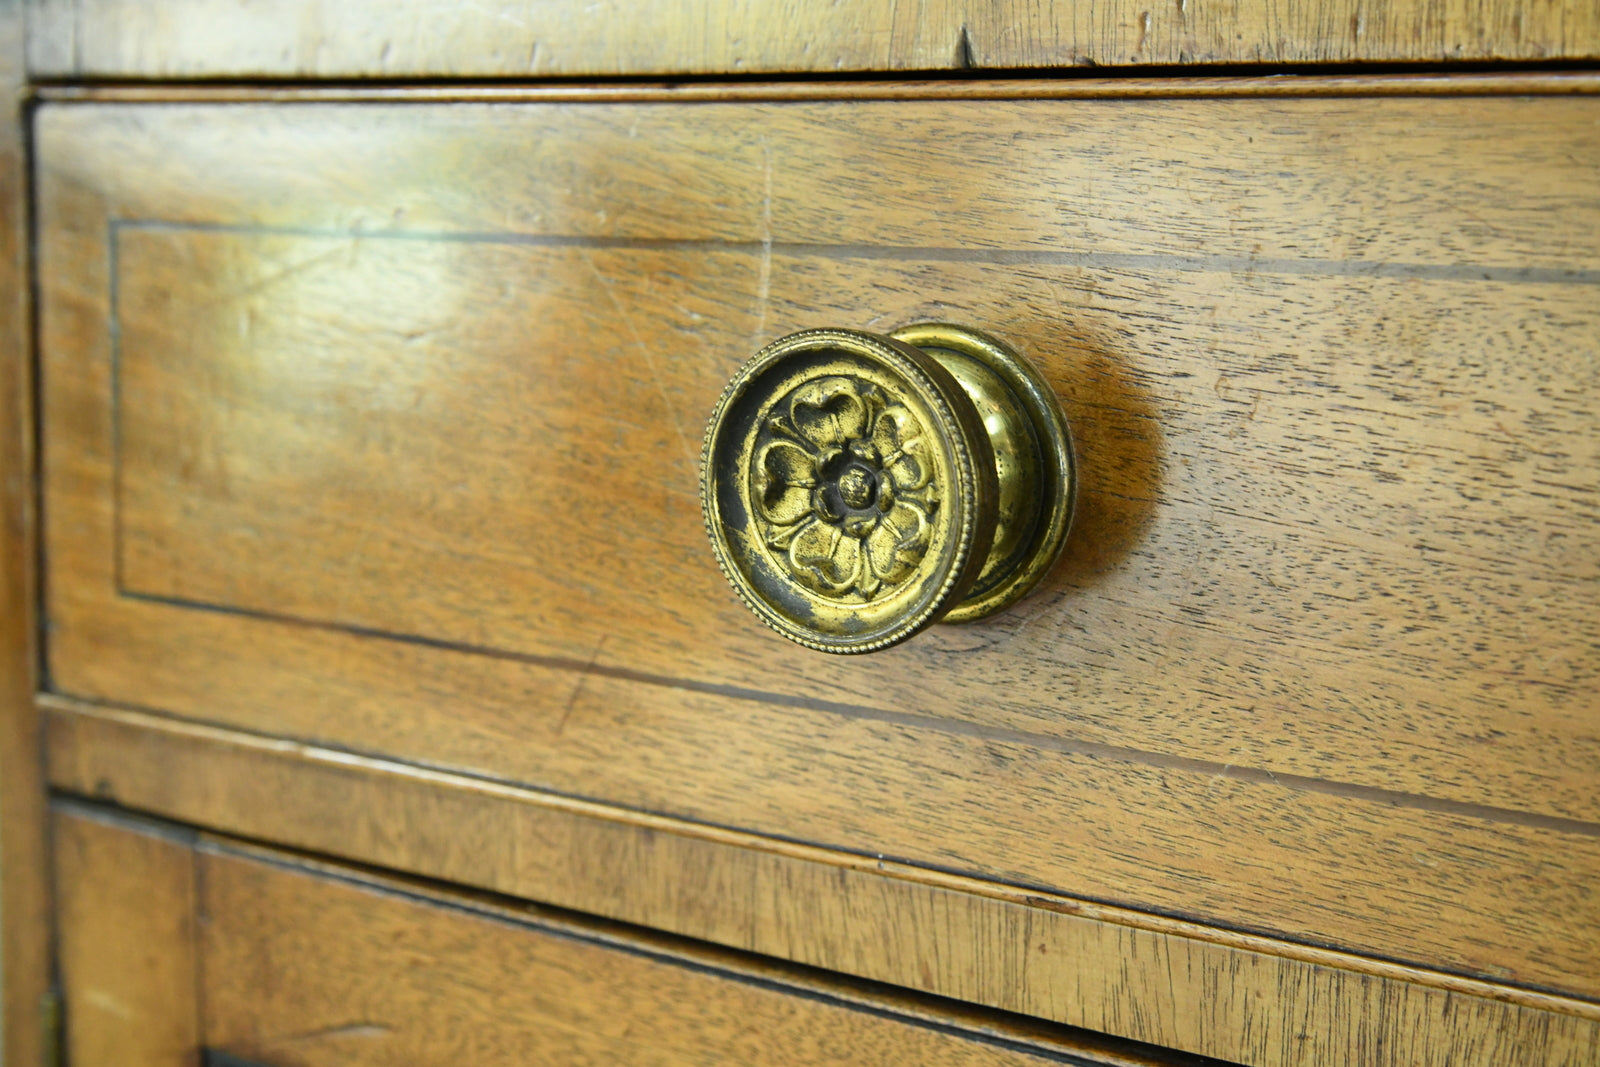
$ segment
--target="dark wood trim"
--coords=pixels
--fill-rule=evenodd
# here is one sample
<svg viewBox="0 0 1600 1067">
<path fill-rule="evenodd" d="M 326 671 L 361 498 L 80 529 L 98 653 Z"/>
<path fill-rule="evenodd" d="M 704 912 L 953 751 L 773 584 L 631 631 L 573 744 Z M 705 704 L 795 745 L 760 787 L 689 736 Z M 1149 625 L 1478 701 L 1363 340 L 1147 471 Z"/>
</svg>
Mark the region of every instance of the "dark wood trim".
<svg viewBox="0 0 1600 1067">
<path fill-rule="evenodd" d="M 29 285 L 29 212 L 22 0 L 0 0 L 0 932 L 0 1060 L 19 1067 L 41 1063 L 48 1046 L 50 967 L 48 863 L 39 722 L 33 699 L 37 684 L 33 387 Z"/>
</svg>

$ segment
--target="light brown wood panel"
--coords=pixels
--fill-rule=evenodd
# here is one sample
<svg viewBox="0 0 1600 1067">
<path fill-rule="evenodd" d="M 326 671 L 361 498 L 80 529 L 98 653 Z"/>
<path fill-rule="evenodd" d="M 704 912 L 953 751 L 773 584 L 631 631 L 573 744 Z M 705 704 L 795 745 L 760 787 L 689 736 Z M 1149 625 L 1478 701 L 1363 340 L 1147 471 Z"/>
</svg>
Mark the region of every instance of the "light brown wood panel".
<svg viewBox="0 0 1600 1067">
<path fill-rule="evenodd" d="M 1596 693 L 1595 414 L 1596 99 L 1550 98 L 1061 101 L 549 106 L 47 106 L 40 119 L 53 680 L 61 690 L 728 825 L 1443 967 L 1595 995 L 1594 901 L 1596 743 L 1586 719 Z M 843 663 L 784 646 L 734 605 L 703 546 L 694 491 L 698 429 L 728 373 L 765 338 L 819 321 L 881 326 L 936 315 L 993 328 L 1036 356 L 1070 407 L 1084 466 L 1083 512 L 1067 562 L 1042 594 L 993 624 L 944 629 L 892 652 Z"/>
<path fill-rule="evenodd" d="M 39 725 L 34 703 L 39 655 L 36 631 L 34 427 L 28 252 L 28 177 L 24 139 L 23 25 L 21 0 L 0 0 L 0 1062 L 35 1064 L 47 1057 L 54 1010 L 50 995 L 48 857 L 45 839 L 45 808 Z"/>
<path fill-rule="evenodd" d="M 209 1048 L 255 1060 L 298 1065 L 600 1063 L 659 1064 L 947 1064 L 953 1067 L 1061 1062 L 1149 1067 L 1202 1065 L 1189 1057 L 1121 1047 L 1122 1043 L 861 987 L 716 950 L 522 907 L 509 907 L 340 867 L 298 864 L 280 855 L 212 840 L 202 845 L 206 1035 Z"/>
<path fill-rule="evenodd" d="M 1247 280 L 1207 308 L 1204 274 L 868 262 L 773 255 L 774 333 L 822 320 L 903 322 L 924 314 L 980 321 L 1028 343 L 1061 385 L 1084 459 L 1084 518 L 1069 570 L 1009 619 L 927 640 L 941 659 L 896 652 L 858 664 L 825 664 L 833 701 L 927 713 L 1565 815 L 1593 816 L 1597 753 L 1588 738 L 1600 610 L 1593 539 L 1599 316 L 1590 286 L 1287 278 Z M 371 241 L 120 231 L 120 587 L 131 593 L 584 661 L 593 657 L 664 675 L 815 697 L 818 665 L 803 653 L 725 665 L 694 651 L 706 634 L 749 630 L 705 556 L 692 488 L 696 400 L 715 394 L 726 368 L 694 351 L 742 352 L 745 322 L 723 299 L 759 270 L 753 254 L 499 247 L 483 243 Z M 661 516 L 647 554 L 626 514 L 644 506 Z M 551 348 L 539 323 L 583 333 L 594 348 Z M 1377 710 L 1390 727 L 1367 745 L 1355 739 Z M 229 302 L 273 278 L 271 302 Z M 1165 368 L 1126 367 L 1128 351 L 1153 354 Z M 927 695 L 914 682 L 932 669 L 948 684 Z M 1353 331 L 1350 322 L 1439 324 Z M 498 339 L 476 351 L 463 322 Z M 1263 671 L 1258 639 L 1283 652 Z M 428 297 L 456 286 L 462 306 Z M 217 365 L 215 353 L 231 349 L 243 365 Z M 1073 306 L 1066 337 L 1052 312 Z M 479 302 L 507 277 L 521 286 Z M 1284 355 L 1282 334 L 1309 355 Z M 361 308 L 350 292 L 384 294 Z"/>
<path fill-rule="evenodd" d="M 198 0 L 149 6 L 133 0 L 42 0 L 33 7 L 29 56 L 33 73 L 48 77 L 346 77 L 592 75 L 670 73 L 727 74 L 1180 64 L 1583 59 L 1600 54 L 1600 13 L 1582 0 L 1539 3 L 1397 0 L 1298 0 L 1280 5 L 1238 0 L 1189 0 L 1169 5 L 1078 0 L 1007 0 L 997 3 L 927 0 L 912 4 L 865 0 L 848 4 L 752 3 L 747 0 L 702 0 L 650 5 L 494 0 L 464 7 L 444 0 L 342 0 Z"/>
<path fill-rule="evenodd" d="M 692 493 L 699 422 L 733 364 L 767 337 L 797 325 L 961 315 L 1006 333 L 1044 361 L 1077 418 L 1088 491 L 1072 557 L 1049 595 L 986 627 L 950 632 L 864 663 L 828 666 L 833 703 L 870 691 L 875 705 L 1299 774 L 1573 817 L 1593 815 L 1595 752 L 1581 720 L 1593 679 L 1593 480 L 1590 394 L 1596 329 L 1582 257 L 1599 216 L 1582 129 L 1589 100 L 1154 103 L 1071 109 L 1078 132 L 1148 113 L 1147 147 L 1166 136 L 1157 120 L 1270 129 L 1307 189 L 1249 224 L 1324 252 L 1349 245 L 1348 221 L 1328 217 L 1374 153 L 1389 159 L 1388 222 L 1369 218 L 1362 249 L 1425 261 L 1152 255 L 1162 235 L 1200 226 L 1209 248 L 1230 239 L 1216 222 L 1262 200 L 1244 155 L 1222 179 L 1212 151 L 1193 163 L 1236 207 L 1142 220 L 1133 203 L 1150 182 L 1129 176 L 1130 146 L 1101 171 L 1102 143 L 1057 130 L 1051 153 L 1078 172 L 997 193 L 985 186 L 933 236 L 949 245 L 883 246 L 915 235 L 875 194 L 823 196 L 802 140 L 846 159 L 867 137 L 840 134 L 840 108 L 716 108 L 690 123 L 679 108 L 566 108 L 486 112 L 476 136 L 535 149 L 479 151 L 490 201 L 537 230 L 482 231 L 486 211 L 461 193 L 465 132 L 454 108 L 253 113 L 249 135 L 225 112 L 54 111 L 44 133 L 64 188 L 112 186 L 91 209 L 149 221 L 55 231 L 90 289 L 75 307 L 110 317 L 109 245 L 116 245 L 126 404 L 122 565 L 128 590 L 527 655 L 816 698 L 811 659 L 748 629 L 701 550 Z M 376 224 L 375 201 L 356 209 L 352 181 L 319 180 L 319 140 L 336 136 L 355 173 L 433 160 L 437 181 L 389 194 L 407 227 L 364 238 L 250 230 L 238 214 L 278 227 Z M 772 156 L 774 196 L 757 231 L 738 183 L 669 172 L 727 145 L 780 141 L 788 125 L 794 143 Z M 1044 223 L 1081 186 L 1127 234 L 1061 253 L 1062 228 Z M 123 164 L 165 146 L 147 181 L 76 173 L 86 138 Z M 894 129 L 959 121 L 930 105 L 876 108 L 879 147 Z M 999 175 L 1024 162 L 999 146 L 1051 134 L 1018 119 L 985 125 Z M 238 350 L 254 377 L 216 380 L 193 373 L 214 349 Z M 1031 248 L 986 250 L 978 224 L 1013 215 Z M 1424 262 L 1445 248 L 1517 234 L 1482 262 Z M 658 514 L 646 551 L 599 504 Z M 820 246 L 812 203 L 831 202 L 834 237 L 856 228 L 865 243 Z M 569 239 L 666 240 L 669 214 L 681 237 L 729 245 L 568 245 Z M 1325 153 L 1309 146 L 1343 138 L 1358 103 L 1374 140 Z M 1472 204 L 1470 224 L 1418 217 L 1417 201 Z M 113 562 L 102 533 L 70 565 L 83 579 Z M 1269 676 L 1246 662 L 1263 641 L 1291 649 Z M 975 682 L 930 693 L 907 684 L 930 669 Z M 1449 169 L 1447 153 L 1467 135 L 1497 149 Z M 607 161 L 580 175 L 560 136 Z M 1157 674 L 1144 651 L 1158 639 L 1174 650 Z M 1408 150 L 1420 122 L 1450 136 Z M 109 410 L 98 419 L 96 453 L 110 448 Z M 308 350 L 328 354 L 311 374 L 297 373 Z M 673 148 L 652 151 L 641 121 Z M 171 382 L 200 384 L 188 406 Z M 733 636 L 711 657 L 704 634 Z M 365 412 L 339 429 L 341 404 Z"/>
<path fill-rule="evenodd" d="M 66 1025 L 63 1061 L 84 1067 L 201 1067 L 201 1021 L 199 1013 L 196 870 L 193 833 L 92 809 L 79 803 L 61 802 L 52 817 L 54 866 L 58 897 L 57 940 Z"/>
<path fill-rule="evenodd" d="M 377 760 L 151 716 L 52 701 L 52 780 L 56 786 L 245 835 L 593 911 L 710 941 L 1246 1063 L 1309 1064 L 1585 1063 L 1600 1048 L 1600 1009 L 1593 1004 L 1213 928 L 908 866 L 892 860 L 835 852 Z"/>
</svg>

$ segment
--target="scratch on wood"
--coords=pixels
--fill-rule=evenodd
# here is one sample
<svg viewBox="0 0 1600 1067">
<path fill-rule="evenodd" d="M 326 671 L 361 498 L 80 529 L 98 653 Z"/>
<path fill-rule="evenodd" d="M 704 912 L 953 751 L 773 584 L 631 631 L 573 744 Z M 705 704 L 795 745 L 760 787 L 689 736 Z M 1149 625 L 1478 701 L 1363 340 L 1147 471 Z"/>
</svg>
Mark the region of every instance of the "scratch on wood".
<svg viewBox="0 0 1600 1067">
<path fill-rule="evenodd" d="M 612 281 L 602 273 L 594 263 L 592 250 L 583 249 L 583 259 L 590 272 L 600 284 L 602 290 L 616 313 L 618 321 L 627 329 L 643 358 L 678 439 L 684 455 L 692 463 L 697 464 L 699 456 L 697 448 L 692 447 L 682 425 L 680 405 L 674 403 L 666 390 L 654 349 L 648 344 L 638 330 L 626 306 L 614 294 Z"/>
<path fill-rule="evenodd" d="M 586 664 L 575 681 L 555 730 L 555 736 L 560 737 L 564 732 L 587 680 L 594 673 L 600 654 L 610 634 L 602 634 Z"/>
<path fill-rule="evenodd" d="M 359 237 L 348 244 L 342 244 L 325 252 L 289 264 L 235 291 L 231 295 L 237 298 L 256 295 L 296 275 L 304 273 L 342 255 L 353 255 L 356 247 L 359 243 Z"/>
<path fill-rule="evenodd" d="M 764 194 L 761 237 L 761 256 L 758 279 L 756 345 L 764 344 L 770 296 L 772 253 L 773 248 L 772 219 L 773 168 L 770 142 L 763 136 L 762 144 L 764 173 Z"/>
<path fill-rule="evenodd" d="M 385 1037 L 392 1033 L 392 1029 L 386 1025 L 369 1022 L 357 1022 L 269 1038 L 264 1041 L 262 1045 L 277 1045 L 343 1038 L 368 1038 Z"/>
<path fill-rule="evenodd" d="M 90 987 L 85 989 L 82 995 L 84 1001 L 95 1008 L 124 1020 L 133 1020 L 135 1016 L 134 1012 L 125 1004 L 111 993 L 99 988 Z"/>
</svg>

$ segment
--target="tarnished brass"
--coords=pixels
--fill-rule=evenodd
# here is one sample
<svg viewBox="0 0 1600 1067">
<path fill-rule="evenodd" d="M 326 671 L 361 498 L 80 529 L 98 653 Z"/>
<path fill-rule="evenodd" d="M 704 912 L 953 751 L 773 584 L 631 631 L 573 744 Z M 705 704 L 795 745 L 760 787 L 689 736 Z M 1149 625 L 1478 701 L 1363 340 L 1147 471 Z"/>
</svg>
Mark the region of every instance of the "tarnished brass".
<svg viewBox="0 0 1600 1067">
<path fill-rule="evenodd" d="M 877 651 L 910 637 L 937 620 L 968 621 L 997 612 L 1026 594 L 1058 558 L 1066 540 L 1073 500 L 1072 455 L 1064 418 L 1048 385 L 1020 355 L 991 336 L 948 324 L 918 324 L 886 336 L 855 330 L 811 330 L 784 337 L 758 352 L 732 379 L 710 420 L 703 454 L 702 497 L 707 528 L 720 565 L 739 596 L 774 630 L 812 649 L 843 653 Z"/>
<path fill-rule="evenodd" d="M 1003 610 L 1029 593 L 1059 559 L 1069 533 L 1075 490 L 1072 447 L 1066 423 L 1052 388 L 1025 358 L 999 340 L 970 328 L 927 322 L 895 330 L 892 336 L 934 356 L 955 378 L 976 407 L 989 438 L 996 466 L 999 495 L 993 544 L 983 568 L 969 593 L 943 616 L 942 622 L 961 622 L 979 619 Z"/>
</svg>

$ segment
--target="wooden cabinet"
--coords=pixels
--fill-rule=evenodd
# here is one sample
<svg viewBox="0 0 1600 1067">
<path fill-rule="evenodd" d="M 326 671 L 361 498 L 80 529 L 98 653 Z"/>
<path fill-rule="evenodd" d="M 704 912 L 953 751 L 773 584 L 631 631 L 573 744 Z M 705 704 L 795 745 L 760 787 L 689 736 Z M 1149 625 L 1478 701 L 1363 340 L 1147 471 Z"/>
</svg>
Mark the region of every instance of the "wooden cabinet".
<svg viewBox="0 0 1600 1067">
<path fill-rule="evenodd" d="M 189 76 L 383 73 L 334 26 L 316 57 L 235 33 L 213 51 L 164 15 L 107 3 L 98 23 L 46 3 L 30 44 L 40 101 L 31 116 L 37 362 L 13 358 L 16 403 L 37 396 L 37 464 L 19 435 L 14 469 L 37 478 L 40 617 L 11 641 L 43 667 L 12 724 L 64 798 L 55 857 L 68 1019 L 113 903 L 62 848 L 83 838 L 263 880 L 224 902 L 239 941 L 193 940 L 269 977 L 289 974 L 297 924 L 328 921 L 351 953 L 377 952 L 358 926 L 314 917 L 393 879 L 429 879 L 428 903 L 384 904 L 428 943 L 439 997 L 490 1005 L 505 1050 L 566 1018 L 560 1062 L 636 1058 L 606 1026 L 657 973 L 608 947 L 556 953 L 593 991 L 569 1001 L 484 1000 L 470 972 L 521 900 L 637 927 L 689 958 L 777 968 L 770 1019 L 735 979 L 679 977 L 682 998 L 820 1043 L 800 1058 L 836 1063 L 859 1018 L 797 1003 L 799 965 L 899 1006 L 939 996 L 951 1021 L 904 1039 L 901 1063 L 1012 1055 L 967 1033 L 1022 1026 L 1024 1045 L 1154 1057 L 1064 1027 L 1250 1065 L 1600 1061 L 1600 869 L 1596 479 L 1600 413 L 1600 81 L 1583 70 L 1241 78 L 1165 77 L 476 85 L 449 77 L 501 75 L 502 52 L 397 45 L 391 72 L 439 79 L 426 86 L 181 84 Z M 704 420 L 738 364 L 771 338 L 810 326 L 892 328 L 928 318 L 979 326 L 1025 351 L 1060 396 L 1078 448 L 1079 512 L 1064 560 L 1035 595 L 992 621 L 935 629 L 884 653 L 834 658 L 787 645 L 737 604 L 706 546 L 696 488 Z M 341 1028 L 344 1000 L 424 992 L 342 977 L 311 1005 L 262 1001 L 170 1040 L 256 1056 L 208 1035 Z M 969 52 L 1058 64 L 1090 53 L 1027 23 L 962 25 Z M 220 836 L 164 846 L 142 826 L 114 829 L 84 797 Z M 849 52 L 866 38 L 838 31 L 842 67 L 890 72 L 922 51 Z M 720 52 L 678 62 L 623 43 L 646 73 L 730 72 Z M 605 61 L 577 46 L 533 58 L 534 73 L 607 74 Z M 10 840 L 38 849 L 39 800 L 18 785 Z M 691 1046 L 704 1059 L 757 1063 L 734 1028 Z M 889 1006 L 859 1048 L 902 1048 L 906 1008 Z M 1442 15 L 1492 56 L 1526 46 Z M 1592 49 L 1574 13 L 1563 54 L 1582 62 Z M 1328 58 L 1313 37 L 1289 35 L 1283 56 Z M 773 44 L 756 70 L 811 69 Z M 128 861 L 129 901 L 163 875 Z M 1147 12 L 1137 57 L 1170 47 Z M 440 905 L 499 894 L 470 921 Z"/>
</svg>

